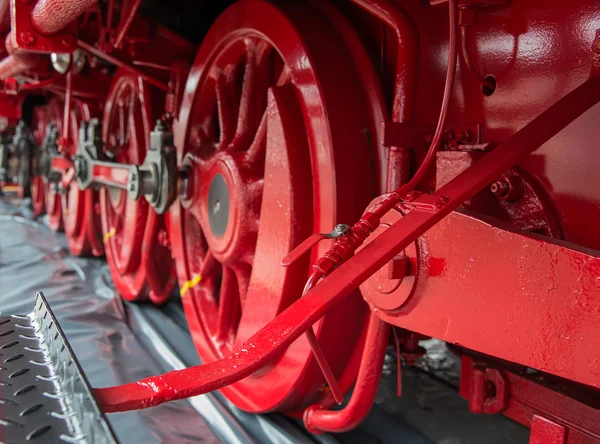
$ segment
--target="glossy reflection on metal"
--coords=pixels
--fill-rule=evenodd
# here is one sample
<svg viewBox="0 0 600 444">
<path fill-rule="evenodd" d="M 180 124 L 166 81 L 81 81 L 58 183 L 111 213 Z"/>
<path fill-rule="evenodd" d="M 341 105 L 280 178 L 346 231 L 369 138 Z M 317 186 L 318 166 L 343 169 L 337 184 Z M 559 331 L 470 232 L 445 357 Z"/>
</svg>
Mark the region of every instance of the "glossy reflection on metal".
<svg viewBox="0 0 600 444">
<path fill-rule="evenodd" d="M 195 395 L 218 389 L 254 374 L 277 357 L 313 324 L 348 296 L 356 288 L 410 244 L 447 216 L 467 199 L 488 185 L 503 172 L 554 136 L 600 100 L 600 78 L 595 75 L 561 99 L 471 167 L 437 191 L 437 196 L 445 196 L 444 205 L 432 207 L 431 202 L 435 196 L 423 195 L 412 201 L 413 209 L 344 263 L 304 296 L 282 312 L 266 326 L 240 345 L 226 358 L 178 372 L 172 372 L 121 386 L 96 389 L 97 400 L 108 411 L 118 411 L 149 407 L 171 400 Z M 579 381 L 598 387 L 598 377 L 590 378 L 596 371 L 594 365 L 583 369 L 576 369 L 573 374 Z M 547 321 L 547 317 L 535 311 L 531 316 L 540 315 L 542 319 L 536 322 Z M 594 302 L 598 292 L 593 292 L 590 296 Z M 597 312 L 589 315 L 597 322 Z M 550 368 L 556 374 L 562 369 Z"/>
<path fill-rule="evenodd" d="M 354 220 L 375 191 L 374 171 L 365 168 L 376 149 L 369 141 L 379 139 L 378 128 L 363 99 L 367 95 L 355 94 L 361 83 L 352 63 L 330 23 L 309 5 L 273 4 L 253 0 L 236 3 L 216 21 L 200 48 L 186 84 L 176 144 L 180 164 L 184 158 L 189 181 L 186 198 L 172 206 L 170 213 L 170 232 L 185 309 L 199 354 L 206 363 L 226 356 L 300 296 L 309 270 L 308 257 L 288 269 L 278 266 L 282 258 L 314 230 L 329 232 L 339 220 Z M 272 364 L 251 377 L 222 391 L 226 396 L 243 409 L 255 412 L 298 409 L 320 399 L 328 390 L 304 338 L 276 357 Z M 354 353 L 361 353 L 355 347 L 365 325 L 365 307 L 356 292 L 343 307 L 333 311 L 314 327 L 335 374 L 340 375 Z M 225 203 L 211 197 L 211 188 L 221 176 L 229 194 L 228 220 L 222 235 L 211 224 L 215 210 L 222 211 Z"/>
</svg>

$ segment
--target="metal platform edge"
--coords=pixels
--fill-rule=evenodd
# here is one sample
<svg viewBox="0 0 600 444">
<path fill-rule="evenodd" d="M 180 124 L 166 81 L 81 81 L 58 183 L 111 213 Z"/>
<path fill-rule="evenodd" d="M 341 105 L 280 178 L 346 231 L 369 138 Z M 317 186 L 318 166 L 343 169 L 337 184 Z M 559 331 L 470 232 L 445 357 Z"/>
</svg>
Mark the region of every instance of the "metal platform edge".
<svg viewBox="0 0 600 444">
<path fill-rule="evenodd" d="M 92 390 L 42 292 L 37 292 L 34 308 L 29 315 L 0 316 L 0 427 L 1 441 L 6 443 L 27 441 L 106 444 L 117 443 L 112 430 L 94 399 Z"/>
</svg>

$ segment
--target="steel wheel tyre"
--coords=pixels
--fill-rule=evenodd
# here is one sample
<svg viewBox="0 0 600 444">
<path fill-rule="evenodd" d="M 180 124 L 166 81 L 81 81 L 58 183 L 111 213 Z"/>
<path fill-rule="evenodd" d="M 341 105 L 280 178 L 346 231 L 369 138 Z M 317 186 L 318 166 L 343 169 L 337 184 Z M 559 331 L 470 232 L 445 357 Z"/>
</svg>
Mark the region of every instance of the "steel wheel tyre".
<svg viewBox="0 0 600 444">
<path fill-rule="evenodd" d="M 100 190 L 101 217 L 104 240 L 105 253 L 116 288 L 122 297 L 128 300 L 141 300 L 150 298 L 156 302 L 162 302 L 166 299 L 174 284 L 174 271 L 169 249 L 158 244 L 155 234 L 164 223 L 149 206 L 146 200 L 130 201 L 125 191 L 106 188 Z M 149 88 L 139 78 L 118 70 L 105 109 L 103 127 L 103 138 L 107 155 L 119 163 L 141 164 L 145 157 L 149 142 L 149 134 L 152 128 L 153 118 L 160 115 L 153 111 Z"/>
<path fill-rule="evenodd" d="M 45 203 L 47 218 L 47 223 L 50 229 L 54 231 L 62 231 L 64 227 L 63 222 L 63 216 L 62 199 L 58 191 L 57 184 L 55 183 L 46 183 L 45 190 Z M 63 115 L 64 103 L 55 97 L 48 102 L 48 121 L 56 124 L 59 134 L 62 134 Z"/>
<path fill-rule="evenodd" d="M 355 222 L 376 189 L 373 136 L 377 131 L 359 79 L 343 42 L 322 15 L 306 3 L 277 5 L 251 0 L 234 4 L 215 22 L 200 48 L 188 78 L 176 140 L 179 161 L 188 178 L 183 184 L 181 199 L 170 210 L 170 233 L 184 307 L 197 350 L 205 362 L 224 357 L 300 296 L 310 268 L 309 256 L 285 269 L 279 263 L 291 249 L 315 231 L 330 231 L 337 222 Z M 304 338 L 299 339 L 269 367 L 221 391 L 238 406 L 252 412 L 297 410 L 324 396 L 324 380 Z M 317 335 L 334 372 L 339 376 L 345 369 L 364 329 L 366 307 L 357 292 L 315 325 Z M 322 245 L 319 254 L 329 246 Z"/>
<path fill-rule="evenodd" d="M 34 108 L 33 119 L 31 127 L 36 146 L 35 148 L 38 152 L 37 156 L 41 155 L 42 146 L 48 122 L 46 106 L 38 106 Z M 31 196 L 33 212 L 33 216 L 37 217 L 45 213 L 45 183 L 40 171 L 37 171 L 38 175 L 33 175 L 31 183 Z"/>
<path fill-rule="evenodd" d="M 100 217 L 97 205 L 99 199 L 98 192 L 91 189 L 81 190 L 75 180 L 70 185 L 68 193 L 61 195 L 61 206 L 63 210 L 63 225 L 71 253 L 76 256 L 100 256 L 104 252 Z M 89 106 L 74 101 L 70 117 L 71 142 L 70 154 L 74 155 L 78 144 L 79 128 L 82 121 L 88 121 L 91 117 Z"/>
</svg>

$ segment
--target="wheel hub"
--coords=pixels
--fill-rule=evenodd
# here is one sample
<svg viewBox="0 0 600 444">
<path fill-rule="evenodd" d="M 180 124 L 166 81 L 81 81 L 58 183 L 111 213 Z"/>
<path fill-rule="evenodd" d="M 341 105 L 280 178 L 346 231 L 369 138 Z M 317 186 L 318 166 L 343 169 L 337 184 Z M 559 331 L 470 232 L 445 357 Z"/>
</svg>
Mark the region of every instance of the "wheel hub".
<svg viewBox="0 0 600 444">
<path fill-rule="evenodd" d="M 207 202 L 208 206 L 207 210 L 210 228 L 214 237 L 221 238 L 225 233 L 228 225 L 230 201 L 229 192 L 225 178 L 222 174 L 216 174 L 211 181 L 209 189 L 209 194 Z"/>
</svg>

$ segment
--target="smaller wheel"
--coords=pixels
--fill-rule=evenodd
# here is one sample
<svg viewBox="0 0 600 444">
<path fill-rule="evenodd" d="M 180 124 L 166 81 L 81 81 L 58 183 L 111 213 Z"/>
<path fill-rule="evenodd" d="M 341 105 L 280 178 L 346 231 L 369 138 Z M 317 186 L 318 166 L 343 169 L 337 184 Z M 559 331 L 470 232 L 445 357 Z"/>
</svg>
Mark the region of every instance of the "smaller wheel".
<svg viewBox="0 0 600 444">
<path fill-rule="evenodd" d="M 47 181 L 44 192 L 45 194 L 45 204 L 47 216 L 47 224 L 50 229 L 54 231 L 62 231 L 64 227 L 63 222 L 63 217 L 62 200 L 58 188 L 58 183 L 54 181 Z M 63 103 L 57 97 L 50 100 L 48 107 L 48 122 L 56 125 L 59 134 L 62 134 L 63 122 Z M 54 151 L 56 147 L 49 147 L 49 149 Z"/>
<path fill-rule="evenodd" d="M 143 198 L 136 201 L 129 200 L 127 192 L 112 188 L 103 188 L 100 192 L 101 217 L 105 252 L 115 286 L 122 297 L 128 300 L 141 300 L 150 299 L 155 303 L 166 301 L 175 281 L 173 265 L 167 244 L 158 242 L 159 232 L 164 231 L 164 219 L 158 216 Z M 103 138 L 107 157 L 121 163 L 141 165 L 149 146 L 149 136 L 154 118 L 161 114 L 152 111 L 151 103 L 152 95 L 148 86 L 143 84 L 140 78 L 119 70 L 116 75 L 106 104 L 103 123 Z M 155 100 L 155 104 L 161 100 Z"/>
</svg>

